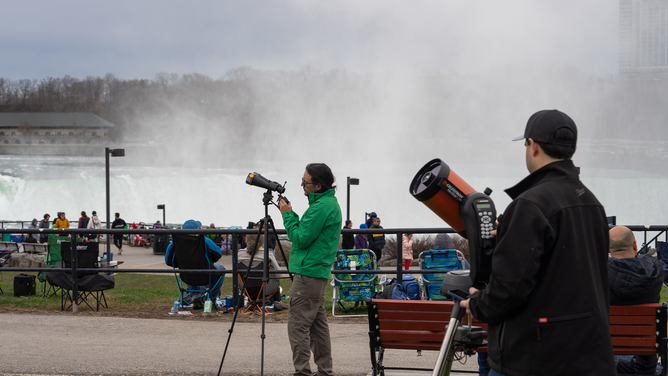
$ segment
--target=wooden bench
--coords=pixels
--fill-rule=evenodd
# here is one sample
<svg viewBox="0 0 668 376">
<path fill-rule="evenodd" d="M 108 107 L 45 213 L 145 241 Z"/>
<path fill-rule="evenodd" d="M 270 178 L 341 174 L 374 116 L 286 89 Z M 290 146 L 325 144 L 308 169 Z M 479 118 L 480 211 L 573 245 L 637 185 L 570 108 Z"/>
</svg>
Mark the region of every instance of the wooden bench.
<svg viewBox="0 0 668 376">
<path fill-rule="evenodd" d="M 19 243 L 11 242 L 0 242 L 0 250 L 4 250 L 6 249 L 12 251 L 19 251 Z"/>
<path fill-rule="evenodd" d="M 371 361 L 373 375 L 383 375 L 385 369 L 411 370 L 426 370 L 422 369 L 395 367 L 384 366 L 384 349 L 430 350 L 439 351 L 445 334 L 445 327 L 449 322 L 454 303 L 450 301 L 421 301 L 373 299 L 368 305 L 369 330 Z M 665 376 L 668 369 L 665 365 L 668 345 L 667 326 L 667 305 L 658 303 L 627 306 L 610 306 L 610 326 L 614 355 L 658 355 L 663 366 L 661 374 Z M 482 327 L 486 332 L 487 324 L 473 320 L 473 325 Z M 468 317 L 464 316 L 462 325 L 468 325 Z M 480 352 L 486 351 L 485 347 L 476 349 Z"/>
</svg>

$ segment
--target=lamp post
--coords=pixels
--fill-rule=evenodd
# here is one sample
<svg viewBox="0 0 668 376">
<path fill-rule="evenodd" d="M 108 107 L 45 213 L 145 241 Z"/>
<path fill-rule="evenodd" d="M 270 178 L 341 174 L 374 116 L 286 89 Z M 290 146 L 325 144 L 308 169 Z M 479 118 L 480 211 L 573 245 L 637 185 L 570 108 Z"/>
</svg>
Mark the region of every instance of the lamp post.
<svg viewBox="0 0 668 376">
<path fill-rule="evenodd" d="M 105 148 L 105 166 L 106 192 L 106 226 L 108 230 L 110 227 L 110 203 L 109 172 L 109 159 L 110 155 L 113 157 L 125 157 L 125 149 L 115 149 Z M 106 234 L 106 259 L 108 263 L 110 260 L 110 234 Z"/>
<path fill-rule="evenodd" d="M 158 206 L 157 204 L 157 209 L 162 210 L 163 212 L 163 220 L 162 225 L 163 227 L 166 226 L 165 213 L 165 204 L 159 204 Z"/>
<path fill-rule="evenodd" d="M 357 178 L 352 178 L 348 176 L 347 179 L 347 215 L 346 219 L 349 220 L 350 218 L 350 186 L 353 185 L 359 185 L 359 179 Z"/>
</svg>

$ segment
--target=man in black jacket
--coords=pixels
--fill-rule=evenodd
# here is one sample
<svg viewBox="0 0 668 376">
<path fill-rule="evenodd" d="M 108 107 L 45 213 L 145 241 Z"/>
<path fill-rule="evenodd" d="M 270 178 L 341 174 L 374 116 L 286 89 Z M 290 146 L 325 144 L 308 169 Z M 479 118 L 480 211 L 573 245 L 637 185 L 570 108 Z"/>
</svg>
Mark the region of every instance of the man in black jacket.
<svg viewBox="0 0 668 376">
<path fill-rule="evenodd" d="M 637 255 L 638 247 L 633 233 L 629 228 L 622 226 L 617 226 L 610 229 L 610 244 L 609 249 L 611 257 L 608 263 L 610 290 L 610 305 L 631 305 L 647 303 L 658 303 L 660 299 L 660 292 L 662 288 L 664 275 L 662 266 L 656 258 L 644 255 Z M 657 357 L 655 356 L 618 357 L 617 368 L 618 374 L 643 375 L 654 375 L 656 370 Z"/>
<path fill-rule="evenodd" d="M 126 223 L 122 218 L 121 220 L 120 215 L 119 213 L 115 213 L 115 219 L 112 223 L 112 228 L 115 229 L 124 229 L 126 225 Z M 114 234 L 113 237 L 114 244 L 118 249 L 118 255 L 122 255 L 122 248 L 123 234 Z"/>
<path fill-rule="evenodd" d="M 532 115 L 527 124 L 524 135 L 515 139 L 524 140 L 527 168 L 531 174 L 515 186 L 506 191 L 513 200 L 499 219 L 497 242 L 492 261 L 492 271 L 488 285 L 484 290 L 471 289 L 471 298 L 461 303 L 479 320 L 489 323 L 488 357 L 492 375 L 526 376 L 537 375 L 615 375 L 615 367 L 609 325 L 609 292 L 607 266 L 608 228 L 605 211 L 592 192 L 579 180 L 578 171 L 571 160 L 577 141 L 577 127 L 571 118 L 558 110 L 543 110 Z"/>
<path fill-rule="evenodd" d="M 377 261 L 380 261 L 382 254 L 382 250 L 386 244 L 385 235 L 384 233 L 380 233 L 376 234 L 367 234 L 368 239 L 369 249 L 374 252 Z M 384 228 L 380 226 L 381 221 L 379 217 L 375 217 L 373 220 L 373 224 L 369 229 L 381 229 Z"/>
</svg>

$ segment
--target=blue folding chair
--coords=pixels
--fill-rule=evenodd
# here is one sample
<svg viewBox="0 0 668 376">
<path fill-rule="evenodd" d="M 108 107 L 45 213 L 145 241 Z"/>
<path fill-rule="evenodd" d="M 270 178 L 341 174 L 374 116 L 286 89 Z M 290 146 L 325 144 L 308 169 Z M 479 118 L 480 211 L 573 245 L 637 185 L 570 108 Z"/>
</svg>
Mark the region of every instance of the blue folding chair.
<svg viewBox="0 0 668 376">
<path fill-rule="evenodd" d="M 372 298 L 375 294 L 378 283 L 378 274 L 341 274 L 335 272 L 342 270 L 376 270 L 376 261 L 375 254 L 368 249 L 343 249 L 337 251 L 336 258 L 332 268 L 333 284 L 332 315 L 336 317 L 357 317 L 368 316 L 367 313 L 359 315 L 337 315 L 336 312 L 337 305 L 344 314 L 350 310 L 344 306 L 343 302 L 355 302 L 354 308 L 358 306 L 360 302 L 365 302 L 367 298 Z"/>
<path fill-rule="evenodd" d="M 430 271 L 446 271 L 439 273 L 427 273 L 423 274 L 423 289 L 421 293 L 423 300 L 453 300 L 451 298 L 440 295 L 440 289 L 444 276 L 451 270 L 463 269 L 463 264 L 464 256 L 459 250 L 428 250 L 419 254 L 418 259 L 421 270 Z"/>
</svg>

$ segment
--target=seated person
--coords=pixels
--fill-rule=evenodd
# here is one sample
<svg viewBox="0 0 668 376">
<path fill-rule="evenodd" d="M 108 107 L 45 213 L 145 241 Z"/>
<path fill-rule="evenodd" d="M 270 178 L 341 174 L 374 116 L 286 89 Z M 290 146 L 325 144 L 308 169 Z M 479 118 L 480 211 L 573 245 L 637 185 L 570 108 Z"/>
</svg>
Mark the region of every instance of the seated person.
<svg viewBox="0 0 668 376">
<path fill-rule="evenodd" d="M 264 249 L 262 248 L 264 243 L 264 235 L 248 234 L 246 237 L 247 248 L 239 250 L 237 255 L 239 263 L 243 263 L 247 267 L 253 253 L 253 262 L 260 261 L 264 261 Z M 279 278 L 283 275 L 277 274 L 271 274 L 268 283 L 264 286 L 266 297 L 269 299 L 266 304 L 271 305 L 272 299 L 274 302 L 274 311 L 282 311 Z M 281 269 L 274 255 L 269 251 L 270 270 L 279 270 Z M 245 270 L 239 267 L 239 272 L 244 276 Z M 254 249 L 256 242 L 257 239 L 257 247 Z"/>
<path fill-rule="evenodd" d="M 610 305 L 631 305 L 647 303 L 658 303 L 660 299 L 660 294 L 663 284 L 663 268 L 656 258 L 644 255 L 637 255 L 638 250 L 636 241 L 632 231 L 625 226 L 617 226 L 610 229 L 610 243 L 609 248 L 610 256 L 608 265 L 610 293 Z M 657 356 L 616 356 L 617 370 L 618 374 L 643 375 L 654 375 L 657 367 Z"/>
<path fill-rule="evenodd" d="M 215 264 L 222 256 L 221 250 L 212 240 L 205 236 L 206 253 L 207 251 L 209 258 L 215 268 L 221 270 L 226 270 L 224 266 L 220 264 Z M 216 284 L 218 280 L 217 278 L 212 279 L 212 283 L 216 286 L 193 286 L 189 285 L 187 286 L 188 290 L 205 290 L 207 287 L 211 289 L 210 294 L 210 300 L 215 301 L 220 294 L 220 290 L 224 281 L 224 276 L 223 274 L 220 282 Z M 199 229 L 201 226 L 201 222 L 190 219 L 185 222 L 182 226 L 182 229 Z M 165 263 L 169 266 L 174 266 L 172 263 L 173 242 L 170 242 L 166 250 L 165 257 Z M 190 301 L 188 299 L 192 293 L 190 293 L 183 299 Z"/>
</svg>

